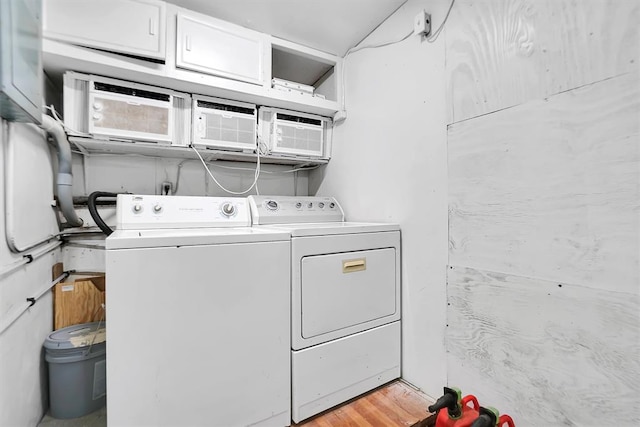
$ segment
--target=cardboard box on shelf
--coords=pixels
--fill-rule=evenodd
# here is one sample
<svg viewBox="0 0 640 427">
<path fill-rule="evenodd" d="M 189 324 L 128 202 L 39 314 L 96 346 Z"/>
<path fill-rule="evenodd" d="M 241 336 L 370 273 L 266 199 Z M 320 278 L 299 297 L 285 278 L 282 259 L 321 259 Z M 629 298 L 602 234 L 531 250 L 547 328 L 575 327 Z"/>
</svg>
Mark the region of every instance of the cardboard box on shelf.
<svg viewBox="0 0 640 427">
<path fill-rule="evenodd" d="M 106 286 L 104 273 L 95 273 L 95 275 L 79 276 L 70 276 L 67 281 L 56 284 L 54 288 L 54 329 L 57 330 L 64 327 L 79 324 L 98 321 L 105 320 L 105 312 L 103 306 L 105 302 L 105 288 Z"/>
</svg>

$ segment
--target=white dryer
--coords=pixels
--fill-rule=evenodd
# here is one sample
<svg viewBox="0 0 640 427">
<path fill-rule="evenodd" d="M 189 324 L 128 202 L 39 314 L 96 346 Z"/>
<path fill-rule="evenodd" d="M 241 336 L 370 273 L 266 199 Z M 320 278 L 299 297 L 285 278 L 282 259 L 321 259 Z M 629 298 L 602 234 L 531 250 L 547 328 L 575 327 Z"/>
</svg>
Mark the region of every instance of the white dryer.
<svg viewBox="0 0 640 427">
<path fill-rule="evenodd" d="M 117 202 L 118 230 L 106 239 L 107 255 L 106 275 L 108 284 L 106 307 L 108 316 L 107 341 L 108 424 L 116 426 L 194 426 L 199 425 L 226 426 L 285 426 L 290 424 L 290 335 L 289 300 L 290 238 L 287 232 L 251 229 L 249 208 L 246 199 L 223 198 L 119 195 Z"/>
<path fill-rule="evenodd" d="M 249 196 L 254 228 L 286 230 L 291 236 L 292 418 L 298 422 L 399 377 L 401 373 L 400 284 L 400 234 L 399 225 L 345 222 L 343 210 L 333 197 Z"/>
</svg>

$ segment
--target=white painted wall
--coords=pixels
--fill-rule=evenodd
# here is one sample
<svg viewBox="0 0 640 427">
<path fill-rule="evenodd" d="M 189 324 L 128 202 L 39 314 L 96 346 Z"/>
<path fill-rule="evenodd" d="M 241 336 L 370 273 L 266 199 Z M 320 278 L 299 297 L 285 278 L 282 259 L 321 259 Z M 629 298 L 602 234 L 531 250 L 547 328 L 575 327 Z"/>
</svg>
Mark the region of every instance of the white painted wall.
<svg viewBox="0 0 640 427">
<path fill-rule="evenodd" d="M 177 195 L 186 196 L 231 196 L 216 185 L 207 173 L 199 159 L 179 159 L 146 157 L 134 155 L 112 155 L 96 154 L 86 156 L 74 155 L 73 164 L 74 181 L 73 186 L 74 196 L 88 195 L 94 191 L 128 192 L 139 194 L 160 194 L 161 182 L 170 181 L 175 189 L 177 183 Z M 259 194 L 290 195 L 306 195 L 308 191 L 308 171 L 292 172 L 296 167 L 268 164 L 261 164 L 261 172 L 258 184 Z M 231 191 L 243 191 L 250 187 L 253 181 L 256 164 L 247 162 L 224 162 L 218 161 L 210 164 L 211 172 L 221 184 Z M 242 197 L 256 193 L 254 188 L 248 193 Z"/>
<path fill-rule="evenodd" d="M 36 426 L 48 404 L 47 385 L 46 377 L 47 373 L 42 346 L 44 339 L 51 330 L 53 317 L 51 293 L 46 293 L 36 304 L 21 315 L 10 327 L 0 334 L 0 426 Z M 56 250 L 11 273 L 0 277 L 0 324 L 4 324 L 23 308 L 27 297 L 32 297 L 51 283 L 51 267 L 60 259 L 60 251 Z M 53 191 L 51 170 L 33 169 L 32 165 L 44 161 L 52 162 L 44 138 L 35 136 L 31 138 L 24 138 L 18 143 L 30 145 L 33 150 L 25 150 L 35 154 L 38 158 L 17 157 L 15 165 L 18 169 L 32 168 L 32 173 L 29 182 L 25 183 L 23 197 L 27 198 L 34 193 L 42 197 L 41 188 L 49 188 L 50 195 Z M 11 253 L 6 243 L 4 218 L 6 214 L 4 196 L 5 181 L 4 177 L 7 142 L 7 122 L 1 120 L 2 131 L 0 135 L 0 178 L 0 214 L 3 219 L 0 223 L 0 271 L 4 271 L 8 266 L 22 259 L 22 255 Z M 49 211 L 30 212 L 30 220 L 46 222 L 51 226 L 52 218 Z M 24 127 L 29 125 L 11 124 L 12 127 Z"/>
<path fill-rule="evenodd" d="M 443 33 L 433 44 L 412 35 L 403 42 L 389 46 L 359 51 L 347 56 L 345 74 L 347 119 L 335 127 L 333 150 L 334 156 L 325 170 L 312 172 L 310 193 L 336 196 L 344 208 L 348 220 L 395 222 L 401 224 L 402 242 L 403 377 L 429 395 L 438 397 L 446 383 L 444 337 L 446 318 L 447 207 L 445 63 L 444 38 Z M 421 9 L 429 10 L 437 27 L 445 15 L 449 1 L 410 0 L 363 41 L 362 45 L 379 44 L 403 38 L 413 29 L 413 17 Z"/>
</svg>

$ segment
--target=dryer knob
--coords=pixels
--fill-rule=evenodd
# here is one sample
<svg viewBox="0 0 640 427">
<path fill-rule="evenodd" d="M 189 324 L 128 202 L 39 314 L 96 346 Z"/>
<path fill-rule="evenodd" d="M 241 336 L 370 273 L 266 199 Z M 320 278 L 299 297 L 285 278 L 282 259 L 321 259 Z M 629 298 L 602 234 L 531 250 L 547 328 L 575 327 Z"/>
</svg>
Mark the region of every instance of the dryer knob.
<svg viewBox="0 0 640 427">
<path fill-rule="evenodd" d="M 163 208 L 161 207 L 163 206 L 158 203 L 154 205 L 153 210 L 156 213 L 161 213 Z"/>
<path fill-rule="evenodd" d="M 132 208 L 133 212 L 137 214 L 137 213 L 141 213 L 143 209 L 142 205 L 138 204 L 134 204 Z"/>
<path fill-rule="evenodd" d="M 234 205 L 231 203 L 227 202 L 222 205 L 221 210 L 222 214 L 227 217 L 231 217 L 232 216 L 236 213 L 236 209 Z"/>
<path fill-rule="evenodd" d="M 297 202 L 295 206 L 296 206 L 297 209 L 301 209 L 302 208 L 302 204 L 301 202 Z"/>
<path fill-rule="evenodd" d="M 268 200 L 265 205 L 268 210 L 270 210 L 274 211 L 278 209 L 278 203 L 274 200 Z"/>
</svg>

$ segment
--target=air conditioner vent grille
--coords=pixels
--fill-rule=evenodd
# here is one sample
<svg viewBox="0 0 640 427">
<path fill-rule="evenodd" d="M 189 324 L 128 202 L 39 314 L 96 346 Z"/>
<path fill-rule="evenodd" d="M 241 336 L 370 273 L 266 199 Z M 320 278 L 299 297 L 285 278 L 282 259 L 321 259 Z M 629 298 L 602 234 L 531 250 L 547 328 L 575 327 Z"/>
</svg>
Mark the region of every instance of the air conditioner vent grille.
<svg viewBox="0 0 640 427">
<path fill-rule="evenodd" d="M 321 129 L 316 129 L 300 128 L 288 126 L 279 126 L 279 136 L 278 147 L 286 149 L 290 149 L 298 151 L 313 153 L 322 153 L 323 133 Z"/>
<path fill-rule="evenodd" d="M 214 141 L 239 144 L 249 146 L 255 146 L 255 121 L 236 117 L 225 117 L 218 114 L 202 113 L 202 126 L 204 126 L 204 131 L 203 140 Z"/>
</svg>

